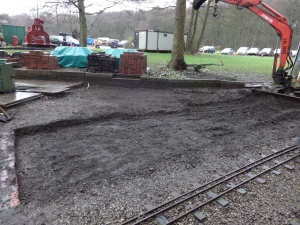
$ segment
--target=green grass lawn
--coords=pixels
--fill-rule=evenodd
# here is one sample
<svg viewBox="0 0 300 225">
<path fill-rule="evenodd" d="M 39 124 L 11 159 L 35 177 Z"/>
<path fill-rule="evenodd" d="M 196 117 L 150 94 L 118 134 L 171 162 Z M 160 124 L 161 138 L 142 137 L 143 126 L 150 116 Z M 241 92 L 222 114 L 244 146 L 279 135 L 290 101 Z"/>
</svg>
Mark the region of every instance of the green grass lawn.
<svg viewBox="0 0 300 225">
<path fill-rule="evenodd" d="M 206 54 L 190 55 L 185 55 L 184 57 L 186 64 L 216 64 L 221 65 L 221 60 L 225 66 L 208 66 L 209 71 L 215 73 L 219 74 L 231 72 L 234 73 L 253 74 L 261 76 L 270 76 L 272 71 L 273 61 L 273 57 L 246 56 L 225 55 L 205 53 Z M 147 63 L 148 67 L 166 66 L 170 60 L 171 56 L 171 53 L 152 53 L 144 52 L 147 56 Z M 103 51 L 103 49 L 92 48 L 92 52 L 98 52 Z M 11 53 L 16 52 L 16 50 L 5 50 L 6 52 Z M 19 50 L 25 52 L 29 50 Z M 44 50 L 49 52 L 50 50 Z"/>
<path fill-rule="evenodd" d="M 268 75 L 268 76 L 272 73 L 273 61 L 273 57 L 269 57 L 249 56 L 242 56 L 214 54 L 205 53 L 207 54 L 191 55 L 185 55 L 184 57 L 186 64 L 216 64 L 221 65 L 221 60 L 225 66 L 210 66 L 208 67 L 211 72 L 223 72 L 223 71 L 236 73 L 240 73 L 262 75 Z M 144 53 L 147 55 L 147 59 L 148 67 L 165 66 L 167 65 L 171 57 L 171 53 Z"/>
<path fill-rule="evenodd" d="M 268 76 L 272 73 L 273 61 L 273 57 L 246 56 L 226 55 L 204 53 L 206 54 L 190 55 L 185 55 L 184 57 L 186 64 L 216 64 L 221 65 L 221 60 L 224 66 L 208 66 L 209 71 L 215 73 L 230 72 L 234 73 L 255 74 L 261 76 Z M 166 66 L 170 60 L 171 56 L 171 53 L 154 53 L 144 52 L 147 56 L 147 64 L 149 68 L 153 67 Z M 104 51 L 101 49 L 91 49 L 95 52 Z"/>
</svg>

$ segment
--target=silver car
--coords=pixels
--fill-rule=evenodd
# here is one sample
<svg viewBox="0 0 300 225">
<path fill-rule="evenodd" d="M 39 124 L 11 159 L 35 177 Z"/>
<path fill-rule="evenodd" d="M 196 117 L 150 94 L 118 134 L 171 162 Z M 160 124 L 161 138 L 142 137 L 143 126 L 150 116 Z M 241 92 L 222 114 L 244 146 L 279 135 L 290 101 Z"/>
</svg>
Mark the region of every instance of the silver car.
<svg viewBox="0 0 300 225">
<path fill-rule="evenodd" d="M 222 50 L 221 53 L 221 54 L 232 55 L 234 52 L 235 51 L 231 48 L 226 48 Z"/>
<path fill-rule="evenodd" d="M 259 55 L 264 56 L 274 56 L 274 52 L 272 48 L 263 48 L 259 53 Z"/>
<path fill-rule="evenodd" d="M 248 47 L 240 47 L 237 51 L 237 55 L 246 55 L 248 51 L 250 48 Z"/>
<path fill-rule="evenodd" d="M 250 48 L 247 52 L 247 55 L 259 55 L 260 49 L 255 47 L 254 48 Z"/>
<path fill-rule="evenodd" d="M 215 48 L 212 46 L 205 46 L 201 48 L 200 47 L 199 51 L 205 53 L 213 53 L 211 54 L 215 53 Z"/>
</svg>

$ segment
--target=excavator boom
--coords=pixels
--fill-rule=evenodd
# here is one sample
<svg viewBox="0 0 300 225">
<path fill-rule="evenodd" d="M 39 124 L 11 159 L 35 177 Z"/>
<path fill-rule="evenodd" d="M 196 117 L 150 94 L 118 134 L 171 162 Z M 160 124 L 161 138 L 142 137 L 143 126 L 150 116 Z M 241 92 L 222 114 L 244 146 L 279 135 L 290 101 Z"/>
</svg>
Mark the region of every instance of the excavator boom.
<svg viewBox="0 0 300 225">
<path fill-rule="evenodd" d="M 289 24 L 287 19 L 275 10 L 260 0 L 216 0 L 217 3 L 219 1 L 235 5 L 239 7 L 243 7 L 248 9 L 254 13 L 259 17 L 268 23 L 273 27 L 280 38 L 281 42 L 280 47 L 281 51 L 280 52 L 280 62 L 277 70 L 277 64 L 278 54 L 275 54 L 273 67 L 272 74 L 273 81 L 277 84 L 281 84 L 285 86 L 291 86 L 292 76 L 287 74 L 287 70 L 293 66 L 293 63 L 290 57 L 290 48 L 292 36 L 292 29 Z M 193 0 L 193 7 L 195 10 L 199 9 L 206 0 Z M 285 69 L 285 67 L 288 62 L 288 65 Z"/>
</svg>

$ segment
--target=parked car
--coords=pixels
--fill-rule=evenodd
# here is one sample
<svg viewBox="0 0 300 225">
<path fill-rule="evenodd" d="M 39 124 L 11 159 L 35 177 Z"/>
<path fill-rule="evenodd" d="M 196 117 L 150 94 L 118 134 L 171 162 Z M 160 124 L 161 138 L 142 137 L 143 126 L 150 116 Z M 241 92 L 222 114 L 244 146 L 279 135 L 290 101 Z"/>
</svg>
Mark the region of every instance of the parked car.
<svg viewBox="0 0 300 225">
<path fill-rule="evenodd" d="M 201 48 L 200 47 L 199 51 L 205 53 L 213 53 L 211 54 L 215 53 L 215 48 L 212 46 L 205 46 Z"/>
<path fill-rule="evenodd" d="M 239 55 L 246 55 L 248 51 L 250 48 L 248 47 L 241 47 L 237 50 L 236 54 Z"/>
<path fill-rule="evenodd" d="M 62 45 L 63 41 L 63 37 L 61 36 L 51 35 L 49 36 L 50 42 L 50 43 L 55 45 L 58 46 Z"/>
<path fill-rule="evenodd" d="M 79 46 L 79 41 L 70 36 L 66 36 L 66 41 L 71 44 L 73 45 L 71 46 Z"/>
<path fill-rule="evenodd" d="M 296 57 L 297 53 L 297 50 L 291 50 L 290 53 L 292 57 Z"/>
<path fill-rule="evenodd" d="M 259 55 L 264 56 L 274 56 L 274 52 L 272 48 L 263 48 L 259 53 Z"/>
<path fill-rule="evenodd" d="M 247 53 L 247 55 L 259 55 L 260 49 L 255 47 L 254 48 L 250 48 Z"/>
<path fill-rule="evenodd" d="M 282 50 L 278 49 L 275 49 L 274 51 L 274 55 L 276 53 L 280 55 L 280 51 Z"/>
<path fill-rule="evenodd" d="M 221 53 L 222 54 L 232 55 L 234 52 L 235 51 L 231 48 L 226 48 L 222 50 Z"/>
<path fill-rule="evenodd" d="M 102 45 L 107 45 L 109 40 L 111 40 L 107 37 L 101 37 L 97 38 L 97 41 Z"/>
<path fill-rule="evenodd" d="M 119 47 L 123 47 L 125 45 L 130 41 L 127 40 L 123 40 L 119 42 Z"/>
<path fill-rule="evenodd" d="M 110 47 L 115 48 L 119 47 L 119 40 L 117 39 L 110 39 L 108 42 L 108 44 Z"/>
<path fill-rule="evenodd" d="M 94 38 L 90 37 L 87 37 L 86 40 L 86 44 L 89 45 L 93 45 L 94 43 Z"/>
</svg>

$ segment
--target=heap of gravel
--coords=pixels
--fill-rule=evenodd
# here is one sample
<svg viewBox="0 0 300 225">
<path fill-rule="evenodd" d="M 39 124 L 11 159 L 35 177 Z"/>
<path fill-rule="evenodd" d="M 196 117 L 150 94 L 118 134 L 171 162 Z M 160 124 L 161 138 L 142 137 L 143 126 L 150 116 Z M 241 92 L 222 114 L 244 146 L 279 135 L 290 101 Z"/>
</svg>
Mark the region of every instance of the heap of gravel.
<svg viewBox="0 0 300 225">
<path fill-rule="evenodd" d="M 207 79 L 226 80 L 230 81 L 253 82 L 261 82 L 269 84 L 272 83 L 272 77 L 270 76 L 264 76 L 253 74 L 236 72 L 228 71 L 225 70 L 221 72 L 213 72 L 213 70 L 210 70 L 209 66 L 198 71 L 194 71 L 193 67 L 189 66 L 186 70 L 180 71 L 174 71 L 166 67 L 153 67 L 148 68 L 147 73 L 144 75 L 151 77 L 171 78 L 182 79 Z"/>
</svg>

